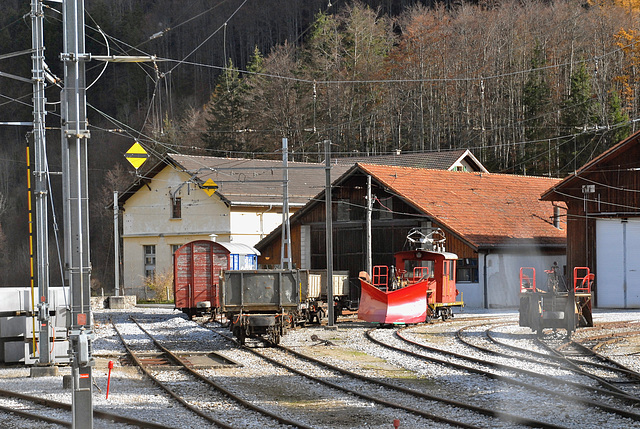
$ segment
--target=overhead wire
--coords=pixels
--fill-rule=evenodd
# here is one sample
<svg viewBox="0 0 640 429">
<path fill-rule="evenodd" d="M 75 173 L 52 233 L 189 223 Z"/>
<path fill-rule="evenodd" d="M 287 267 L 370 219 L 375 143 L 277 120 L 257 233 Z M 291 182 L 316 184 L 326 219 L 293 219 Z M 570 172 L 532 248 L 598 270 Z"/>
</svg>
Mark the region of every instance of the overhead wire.
<svg viewBox="0 0 640 429">
<path fill-rule="evenodd" d="M 198 50 L 216 34 L 230 21 L 247 2 L 249 0 L 244 0 L 232 14 L 227 18 L 223 24 L 207 37 L 189 53 L 180 61 L 174 67 L 169 70 L 169 73 L 176 69 L 179 65 L 183 64 L 185 60 L 195 53 Z"/>
</svg>

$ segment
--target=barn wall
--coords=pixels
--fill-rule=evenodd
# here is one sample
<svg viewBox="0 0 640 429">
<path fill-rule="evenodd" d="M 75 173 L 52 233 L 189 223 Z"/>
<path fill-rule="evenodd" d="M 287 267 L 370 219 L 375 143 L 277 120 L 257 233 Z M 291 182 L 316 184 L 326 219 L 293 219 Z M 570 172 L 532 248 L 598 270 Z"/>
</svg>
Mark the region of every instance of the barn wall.
<svg viewBox="0 0 640 429">
<path fill-rule="evenodd" d="M 638 143 L 639 133 L 624 144 L 621 144 L 620 149 L 604 157 L 577 176 L 573 177 L 558 188 L 553 198 L 567 202 L 567 269 L 570 274 L 574 267 L 589 267 L 596 275 L 595 287 L 598 292 L 595 297 L 595 306 L 598 307 L 599 295 L 606 294 L 607 285 L 599 282 L 597 268 L 598 252 L 608 252 L 612 250 L 599 243 L 596 237 L 596 225 L 599 219 L 637 219 L 640 215 L 640 175 L 638 171 L 640 167 L 640 147 Z M 605 272 L 602 277 L 609 278 L 615 273 Z M 607 299 L 606 306 L 616 306 Z M 610 272 L 615 267 L 603 267 Z M 617 306 L 624 307 L 624 302 L 620 301 Z"/>
</svg>

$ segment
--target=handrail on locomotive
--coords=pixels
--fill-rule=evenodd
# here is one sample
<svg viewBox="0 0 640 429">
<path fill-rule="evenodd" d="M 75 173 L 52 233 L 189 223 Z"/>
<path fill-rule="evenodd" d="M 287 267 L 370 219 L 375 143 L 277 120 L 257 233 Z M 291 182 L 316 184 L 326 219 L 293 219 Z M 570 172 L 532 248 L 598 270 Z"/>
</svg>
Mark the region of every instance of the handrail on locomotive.
<svg viewBox="0 0 640 429">
<path fill-rule="evenodd" d="M 575 267 L 573 271 L 573 287 L 569 286 L 559 271 L 558 265 L 554 262 L 550 269 L 544 270 L 547 275 L 547 284 L 543 287 L 536 286 L 536 270 L 532 267 L 521 267 L 519 279 L 520 294 L 519 321 L 520 326 L 531 328 L 539 336 L 543 336 L 543 328 L 565 328 L 569 337 L 576 328 L 586 326 L 593 326 L 592 309 L 592 292 L 595 276 L 588 267 Z"/>
</svg>

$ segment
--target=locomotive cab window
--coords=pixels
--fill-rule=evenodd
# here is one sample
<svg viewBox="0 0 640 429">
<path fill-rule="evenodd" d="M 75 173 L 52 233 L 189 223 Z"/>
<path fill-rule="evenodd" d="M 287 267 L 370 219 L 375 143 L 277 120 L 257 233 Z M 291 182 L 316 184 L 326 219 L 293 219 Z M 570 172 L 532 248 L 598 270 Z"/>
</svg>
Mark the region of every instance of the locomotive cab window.
<svg viewBox="0 0 640 429">
<path fill-rule="evenodd" d="M 404 261 L 404 267 L 407 276 L 411 277 L 424 278 L 434 278 L 434 261 L 405 260 Z"/>
</svg>

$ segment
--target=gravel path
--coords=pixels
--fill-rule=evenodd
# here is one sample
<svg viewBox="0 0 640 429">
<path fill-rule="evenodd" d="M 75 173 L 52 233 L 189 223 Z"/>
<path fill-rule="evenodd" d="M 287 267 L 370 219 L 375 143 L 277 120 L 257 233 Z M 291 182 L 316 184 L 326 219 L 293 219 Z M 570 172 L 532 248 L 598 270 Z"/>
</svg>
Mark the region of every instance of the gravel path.
<svg viewBox="0 0 640 429">
<path fill-rule="evenodd" d="M 417 421 L 402 413 L 378 412 L 375 405 L 332 393 L 330 389 L 313 385 L 238 351 L 227 341 L 210 329 L 196 325 L 179 312 L 164 308 L 137 308 L 126 310 L 99 310 L 94 312 L 95 339 L 92 352 L 97 361 L 93 373 L 95 383 L 93 400 L 95 409 L 155 422 L 178 428 L 201 428 L 209 426 L 169 398 L 135 368 L 124 363 L 125 350 L 109 322 L 110 318 L 123 327 L 131 314 L 150 327 L 167 348 L 178 351 L 209 351 L 214 349 L 245 366 L 211 373 L 215 377 L 241 389 L 252 384 L 259 377 L 281 380 L 286 389 L 273 389 L 273 408 L 284 406 L 283 398 L 288 395 L 290 406 L 295 403 L 299 412 L 308 413 L 307 423 L 317 428 L 393 428 L 393 418 L 401 418 L 400 428 L 416 427 Z M 503 390 L 461 370 L 444 368 L 440 365 L 420 362 L 373 344 L 363 334 L 373 326 L 353 319 L 346 319 L 334 330 L 316 327 L 293 330 L 282 338 L 282 344 L 325 361 L 339 364 L 351 371 L 421 387 L 426 391 L 473 400 L 474 393 L 491 388 L 495 402 L 508 401 L 513 391 Z M 414 327 L 412 335 L 429 340 L 434 346 L 462 353 L 470 353 L 469 349 L 456 341 L 452 333 L 462 326 L 484 323 L 513 322 L 513 327 L 500 328 L 500 332 L 514 335 L 523 331 L 517 327 L 517 311 L 479 311 L 466 309 L 452 320 Z M 70 373 L 69 367 L 60 367 L 58 377 L 31 377 L 29 368 L 14 366 L 0 369 L 0 389 L 11 390 L 71 404 L 71 391 L 63 389 L 62 376 Z M 634 370 L 640 371 L 640 341 L 636 335 L 602 345 L 598 351 Z M 640 311 L 597 311 L 594 316 L 596 325 L 621 320 L 629 331 L 635 326 L 640 330 Z M 621 419 L 615 418 L 592 425 L 582 425 L 570 413 L 558 413 L 554 417 L 554 423 L 567 427 L 583 428 L 620 427 Z M 23 428 L 54 428 L 58 426 L 29 421 L 0 411 L 0 427 Z M 95 419 L 94 428 L 123 428 L 127 426 Z M 109 397 L 105 398 L 109 360 L 114 362 Z M 261 386 L 255 396 L 266 402 L 270 388 L 256 382 L 256 387 Z M 0 405 L 18 407 L 15 401 L 0 397 Z M 589 329 L 576 332 L 574 340 L 586 336 Z M 640 422 L 624 421 L 625 427 L 640 427 Z M 429 427 L 449 427 L 434 422 Z M 238 418 L 238 427 L 248 427 Z M 490 318 L 490 322 L 481 322 L 480 318 Z M 541 399 L 531 395 L 531 402 Z"/>
</svg>

